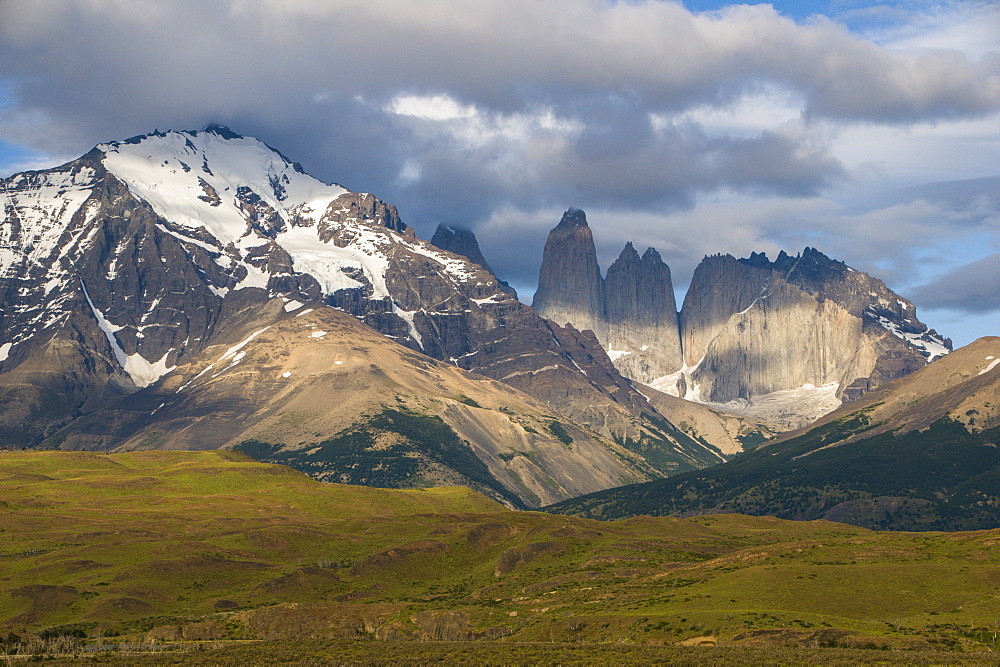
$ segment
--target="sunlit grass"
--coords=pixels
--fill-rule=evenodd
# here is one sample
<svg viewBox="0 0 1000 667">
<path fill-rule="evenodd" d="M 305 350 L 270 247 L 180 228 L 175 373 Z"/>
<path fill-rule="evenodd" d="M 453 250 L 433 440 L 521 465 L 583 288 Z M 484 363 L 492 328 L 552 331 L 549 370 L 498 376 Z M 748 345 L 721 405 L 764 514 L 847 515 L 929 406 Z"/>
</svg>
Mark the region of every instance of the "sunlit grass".
<svg viewBox="0 0 1000 667">
<path fill-rule="evenodd" d="M 898 647 L 990 647 L 1000 613 L 1000 530 L 971 533 L 886 533 L 822 521 L 800 522 L 735 515 L 677 518 L 638 518 L 606 523 L 578 518 L 509 510 L 465 488 L 398 490 L 323 484 L 287 468 L 258 463 L 233 452 L 158 452 L 118 454 L 39 452 L 0 454 L 0 631 L 26 634 L 65 625 L 141 639 L 150 627 L 216 621 L 224 637 L 293 637 L 325 617 L 369 620 L 328 622 L 321 631 L 332 637 L 433 638 L 419 614 L 447 612 L 461 615 L 445 624 L 456 638 L 491 638 L 505 641 L 671 643 L 703 635 L 720 642 L 831 643 L 824 631 L 837 629 L 837 643 L 878 643 Z M 770 639 L 746 633 L 781 630 Z"/>
</svg>

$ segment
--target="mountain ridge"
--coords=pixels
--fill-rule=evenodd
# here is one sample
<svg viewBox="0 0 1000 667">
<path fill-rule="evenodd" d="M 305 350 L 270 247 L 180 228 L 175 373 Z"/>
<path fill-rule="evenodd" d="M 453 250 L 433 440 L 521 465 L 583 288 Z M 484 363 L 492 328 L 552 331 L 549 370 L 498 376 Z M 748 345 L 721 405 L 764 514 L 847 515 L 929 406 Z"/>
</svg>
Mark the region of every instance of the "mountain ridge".
<svg viewBox="0 0 1000 667">
<path fill-rule="evenodd" d="M 692 515 L 735 512 L 799 520 L 828 519 L 876 529 L 913 530 L 978 530 L 1000 525 L 1000 362 L 1000 337 L 984 337 L 905 377 L 894 380 L 803 429 L 789 432 L 719 466 L 639 485 L 600 492 L 558 504 L 546 510 L 607 519 L 640 514 Z"/>
</svg>

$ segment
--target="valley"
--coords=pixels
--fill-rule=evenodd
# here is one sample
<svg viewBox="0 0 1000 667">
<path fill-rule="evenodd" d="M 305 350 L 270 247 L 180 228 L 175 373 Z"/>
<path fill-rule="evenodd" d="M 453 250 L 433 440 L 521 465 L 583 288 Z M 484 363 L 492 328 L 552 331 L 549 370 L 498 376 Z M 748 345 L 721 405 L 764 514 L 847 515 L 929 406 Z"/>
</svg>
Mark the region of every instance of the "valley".
<svg viewBox="0 0 1000 667">
<path fill-rule="evenodd" d="M 985 337 L 912 374 L 889 383 L 827 415 L 808 427 L 788 432 L 718 467 L 643 484 L 613 489 L 566 501 L 548 510 L 605 519 L 637 515 L 687 515 L 732 512 L 805 520 L 824 518 L 872 528 L 900 530 L 974 530 L 995 528 L 1000 522 L 1000 374 L 994 361 L 1000 357 L 1000 337 Z"/>
<path fill-rule="evenodd" d="M 808 247 L 797 255 L 705 256 L 678 312 L 669 268 L 654 247 L 640 255 L 630 242 L 604 273 L 584 211 L 570 208 L 548 236 L 533 307 L 494 274 L 471 231 L 441 225 L 430 242 L 420 240 L 391 203 L 315 179 L 266 144 L 214 124 L 202 131 L 158 132 L 103 144 L 62 167 L 5 178 L 0 367 L 0 648 L 6 655 L 66 657 L 96 651 L 111 661 L 205 660 L 190 651 L 211 650 L 218 659 L 295 654 L 305 661 L 362 650 L 408 661 L 407 646 L 437 643 L 438 656 L 510 655 L 514 661 L 608 655 L 609 646 L 629 646 L 621 661 L 666 659 L 751 660 L 780 648 L 788 661 L 930 658 L 994 651 L 1000 620 L 998 407 L 998 337 L 959 348 L 917 319 L 915 307 L 880 281 Z"/>
</svg>

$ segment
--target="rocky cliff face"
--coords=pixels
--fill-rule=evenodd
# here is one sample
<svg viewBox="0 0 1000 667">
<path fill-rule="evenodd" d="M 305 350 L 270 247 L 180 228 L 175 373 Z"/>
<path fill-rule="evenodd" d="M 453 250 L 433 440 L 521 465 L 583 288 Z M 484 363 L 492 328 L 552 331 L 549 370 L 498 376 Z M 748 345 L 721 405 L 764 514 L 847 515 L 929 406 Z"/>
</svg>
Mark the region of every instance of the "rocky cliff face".
<svg viewBox="0 0 1000 667">
<path fill-rule="evenodd" d="M 482 253 L 475 235 L 471 230 L 450 225 L 442 224 L 438 225 L 431 239 L 431 243 L 438 248 L 463 256 L 491 273 L 494 273 Z"/>
<path fill-rule="evenodd" d="M 739 261 L 730 255 L 706 257 L 696 270 L 680 316 L 685 368 L 678 376 L 677 393 L 699 400 L 721 403 L 804 387 L 825 388 L 838 398 L 850 400 L 883 383 L 919 369 L 950 350 L 951 344 L 918 320 L 913 305 L 884 286 L 882 282 L 809 248 L 795 258 L 782 252 L 773 263 L 760 253 Z"/>
<path fill-rule="evenodd" d="M 649 247 L 640 258 L 629 242 L 618 258 L 608 269 L 605 281 L 605 297 L 607 330 L 605 342 L 610 355 L 614 358 L 616 366 L 625 376 L 645 382 L 663 375 L 665 370 L 680 368 L 681 352 L 676 306 L 670 271 L 655 249 Z"/>
<path fill-rule="evenodd" d="M 431 244 L 441 249 L 463 257 L 480 266 L 496 277 L 495 273 L 489 265 L 481 250 L 475 235 L 471 230 L 441 223 L 436 229 L 431 239 Z M 516 297 L 516 291 L 504 281 L 497 278 L 499 286 L 506 291 Z"/>
<path fill-rule="evenodd" d="M 537 290 L 533 298 L 533 308 L 542 316 L 562 326 L 569 323 L 579 330 L 592 330 L 602 342 L 606 337 L 606 311 L 604 299 L 604 282 L 598 262 L 592 234 L 583 211 L 571 208 L 565 212 L 557 226 L 549 233 L 544 249 Z"/>
<path fill-rule="evenodd" d="M 559 323 L 571 323 L 576 329 L 592 330 L 618 370 L 628 377 L 643 382 L 650 382 L 680 367 L 680 348 L 676 307 L 669 268 L 651 247 L 640 257 L 631 244 L 627 244 L 618 259 L 609 267 L 606 278 L 601 275 L 591 230 L 582 211 L 570 208 L 549 235 L 546 244 L 533 306 L 542 316 Z"/>
</svg>

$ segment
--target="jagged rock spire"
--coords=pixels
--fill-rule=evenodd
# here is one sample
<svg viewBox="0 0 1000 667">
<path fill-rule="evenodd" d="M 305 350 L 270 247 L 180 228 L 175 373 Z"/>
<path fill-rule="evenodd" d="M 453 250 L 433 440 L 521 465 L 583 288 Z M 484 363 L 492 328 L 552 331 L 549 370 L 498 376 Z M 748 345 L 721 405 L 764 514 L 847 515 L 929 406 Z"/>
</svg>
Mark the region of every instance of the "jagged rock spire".
<svg viewBox="0 0 1000 667">
<path fill-rule="evenodd" d="M 579 329 L 590 329 L 594 332 L 616 365 L 626 376 L 646 383 L 681 368 L 681 358 L 676 306 L 669 269 L 655 250 L 650 248 L 640 257 L 632 244 L 628 242 L 618 258 L 608 270 L 606 279 L 602 278 L 590 229 L 583 211 L 571 207 L 550 233 L 546 245 L 534 305 L 540 314 L 561 323 L 569 322 Z"/>
<path fill-rule="evenodd" d="M 598 263 L 592 233 L 582 210 L 571 208 L 564 213 L 558 225 L 549 234 L 544 248 L 538 287 L 533 300 L 533 306 L 539 314 L 561 325 L 572 323 L 575 328 L 582 330 L 593 330 L 600 340 L 604 332 L 605 315 L 604 302 L 604 282 Z"/>
<path fill-rule="evenodd" d="M 464 257 L 484 268 L 496 277 L 496 274 L 489 265 L 479 246 L 477 238 L 472 230 L 461 227 L 439 223 L 430 242 L 435 246 L 442 249 Z M 516 291 L 506 282 L 497 278 L 498 283 L 503 290 L 516 296 Z"/>
<path fill-rule="evenodd" d="M 466 228 L 440 223 L 437 227 L 431 240 L 432 244 L 441 249 L 463 256 L 479 265 L 492 273 L 493 272 L 482 252 L 475 235 L 472 231 Z"/>
<path fill-rule="evenodd" d="M 624 375 L 643 382 L 649 382 L 680 369 L 682 362 L 676 305 L 670 270 L 655 249 L 649 247 L 640 258 L 631 243 L 627 243 L 617 260 L 609 267 L 605 281 L 605 302 L 608 330 L 605 346 L 616 355 L 616 365 Z"/>
</svg>

